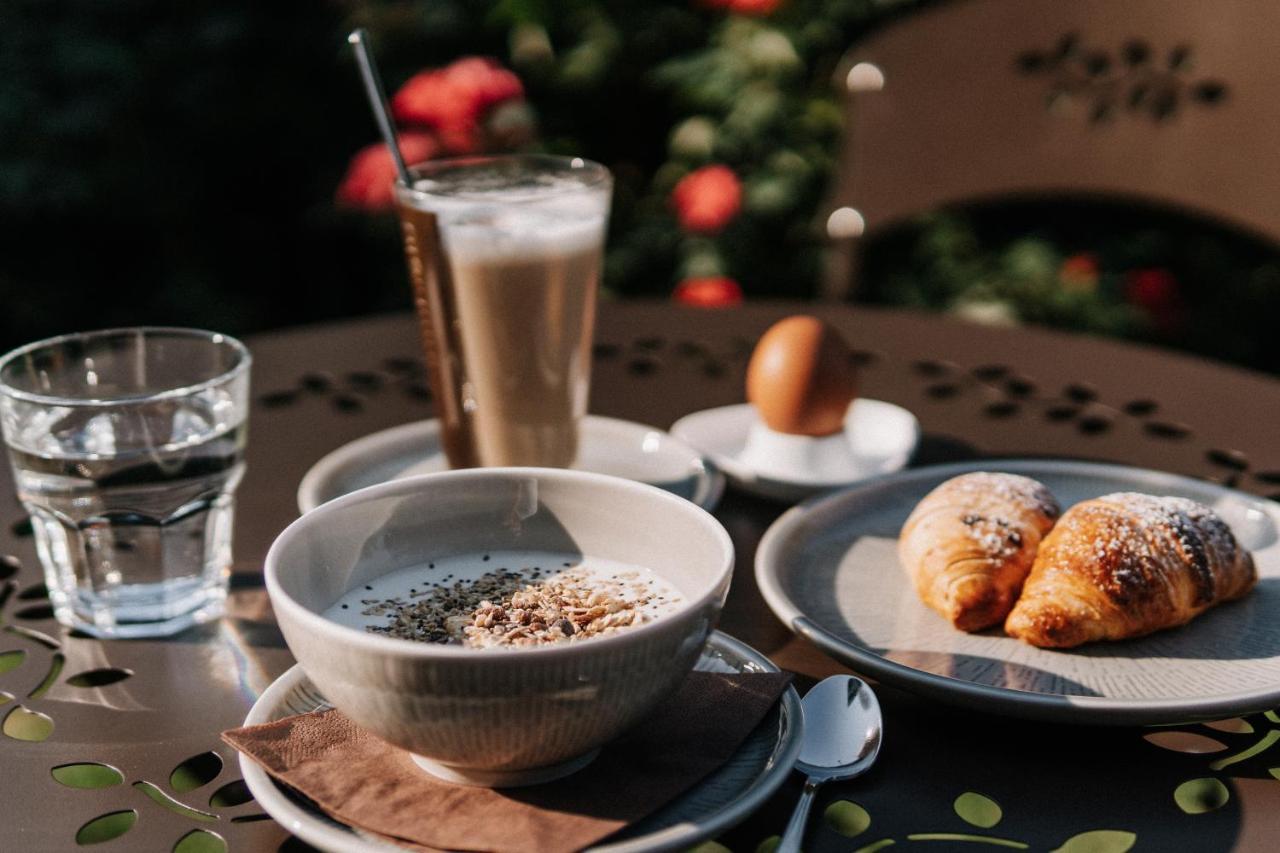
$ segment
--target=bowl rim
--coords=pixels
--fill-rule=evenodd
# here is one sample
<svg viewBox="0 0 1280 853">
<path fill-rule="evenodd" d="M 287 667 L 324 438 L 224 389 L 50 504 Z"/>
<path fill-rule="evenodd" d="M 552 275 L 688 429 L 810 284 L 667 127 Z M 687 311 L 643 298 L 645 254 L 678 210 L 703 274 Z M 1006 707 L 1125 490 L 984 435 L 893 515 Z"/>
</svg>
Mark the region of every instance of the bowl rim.
<svg viewBox="0 0 1280 853">
<path fill-rule="evenodd" d="M 704 609 L 732 579 L 735 560 L 735 547 L 726 529 L 713 515 L 690 501 L 652 485 L 611 475 L 567 469 L 528 467 L 490 467 L 427 473 L 370 486 L 331 500 L 301 515 L 280 532 L 272 543 L 264 561 L 264 581 L 273 609 L 286 611 L 291 618 L 311 632 L 330 633 L 349 647 L 354 646 L 366 651 L 429 659 L 465 659 L 479 663 L 483 661 L 509 661 L 514 656 L 564 657 L 592 649 L 604 651 L 634 641 L 683 617 Z M 721 545 L 723 558 L 719 570 L 703 594 L 678 606 L 670 613 L 629 630 L 576 643 L 557 643 L 540 646 L 472 648 L 391 637 L 339 624 L 301 604 L 284 590 L 277 574 L 282 552 L 301 532 L 350 506 L 453 482 L 530 476 L 542 479 L 620 486 L 646 495 L 697 518 Z"/>
</svg>

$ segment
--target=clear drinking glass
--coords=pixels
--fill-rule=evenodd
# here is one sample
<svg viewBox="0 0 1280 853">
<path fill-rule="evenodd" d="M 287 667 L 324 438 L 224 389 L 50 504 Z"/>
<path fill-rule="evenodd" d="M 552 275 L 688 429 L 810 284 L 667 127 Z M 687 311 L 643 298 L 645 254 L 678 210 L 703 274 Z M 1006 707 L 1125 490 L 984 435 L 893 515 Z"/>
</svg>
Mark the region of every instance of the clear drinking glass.
<svg viewBox="0 0 1280 853">
<path fill-rule="evenodd" d="M 576 457 L 580 422 L 586 411 L 596 301 L 612 184 L 607 168 L 582 159 L 530 154 L 436 160 L 412 168 L 413 186 L 395 188 L 429 375 L 442 427 L 442 442 L 451 467 L 518 465 L 568 467 Z"/>
<path fill-rule="evenodd" d="M 101 637 L 164 636 L 222 615 L 230 572 L 234 491 L 244 472 L 250 356 L 243 344 L 229 336 L 205 331 L 169 328 L 127 328 L 73 334 L 29 344 L 0 358 L 0 420 L 19 496 L 30 515 L 51 601 L 59 622 Z"/>
</svg>

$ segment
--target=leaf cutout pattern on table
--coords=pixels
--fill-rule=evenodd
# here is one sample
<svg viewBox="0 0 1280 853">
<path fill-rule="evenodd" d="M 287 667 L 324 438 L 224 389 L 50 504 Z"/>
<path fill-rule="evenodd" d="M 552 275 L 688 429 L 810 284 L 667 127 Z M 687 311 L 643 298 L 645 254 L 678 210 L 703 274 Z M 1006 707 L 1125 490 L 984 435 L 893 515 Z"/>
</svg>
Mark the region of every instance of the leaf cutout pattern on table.
<svg viewBox="0 0 1280 853">
<path fill-rule="evenodd" d="M 26 653 L 24 650 L 8 650 L 10 651 L 0 652 L 0 675 L 14 669 L 21 665 L 25 661 Z"/>
<path fill-rule="evenodd" d="M 1187 780 L 1174 790 L 1174 799 L 1179 808 L 1184 812 L 1191 815 L 1207 813 L 1219 809 L 1230 800 L 1230 792 L 1220 780 L 1210 777 Z"/>
<path fill-rule="evenodd" d="M 55 653 L 51 658 L 49 668 L 45 676 L 39 684 L 28 693 L 28 698 L 39 698 L 52 687 L 63 668 L 65 664 L 65 656 L 61 653 Z"/>
<path fill-rule="evenodd" d="M 892 838 L 885 838 L 859 848 L 853 853 L 875 853 L 896 843 Z"/>
<path fill-rule="evenodd" d="M 1051 853 L 1126 853 L 1135 845 L 1137 836 L 1133 832 L 1114 830 L 1095 830 L 1074 835 Z"/>
<path fill-rule="evenodd" d="M 994 800 L 981 794 L 971 791 L 962 793 L 953 803 L 953 809 L 960 818 L 971 825 L 983 828 L 991 828 L 997 825 L 1002 818 L 1002 811 L 1000 807 Z"/>
<path fill-rule="evenodd" d="M 1143 739 L 1160 748 L 1176 752 L 1191 754 L 1213 753 L 1227 749 L 1227 745 L 1211 737 L 1190 732 L 1169 730 L 1144 734 Z"/>
<path fill-rule="evenodd" d="M 20 705 L 15 707 L 5 716 L 3 724 L 0 728 L 6 736 L 18 740 L 33 742 L 40 742 L 46 740 L 52 733 L 54 729 L 53 719 L 42 713 L 30 710 Z"/>
<path fill-rule="evenodd" d="M 868 812 L 860 805 L 854 802 L 846 800 L 837 800 L 829 805 L 823 812 L 823 818 L 827 826 L 837 833 L 846 837 L 854 837 L 866 831 L 871 823 L 871 818 Z"/>
<path fill-rule="evenodd" d="M 82 672 L 68 678 L 66 684 L 81 688 L 89 688 L 106 686 L 127 679 L 134 674 L 131 670 L 119 668 L 101 668 Z"/>
<path fill-rule="evenodd" d="M 104 814 L 89 821 L 79 828 L 75 837 L 76 843 L 83 846 L 105 842 L 122 836 L 132 828 L 137 818 L 137 810 L 129 809 Z"/>
<path fill-rule="evenodd" d="M 28 620 L 43 620 L 52 619 L 54 615 L 53 607 L 49 604 L 37 604 L 17 610 L 14 614 L 17 618 Z"/>
<path fill-rule="evenodd" d="M 754 853 L 774 853 L 779 845 L 782 837 L 778 835 L 774 835 L 766 838 L 759 843 L 755 848 Z"/>
<path fill-rule="evenodd" d="M 223 769 L 223 759 L 215 752 L 209 751 L 188 758 L 175 767 L 169 776 L 169 785 L 175 792 L 182 793 L 194 790 L 212 781 Z"/>
<path fill-rule="evenodd" d="M 685 853 L 732 853 L 729 848 L 715 841 L 707 841 L 688 849 Z"/>
<path fill-rule="evenodd" d="M 81 762 L 56 766 L 51 769 L 51 774 L 57 782 L 67 787 L 81 789 L 98 789 L 110 787 L 123 783 L 125 777 L 116 768 L 97 762 Z"/>
<path fill-rule="evenodd" d="M 21 626 L 15 625 L 6 625 L 3 630 L 12 634 L 24 637 L 40 644 L 52 650 L 57 650 L 61 648 L 61 643 L 54 638 L 42 632 Z"/>
<path fill-rule="evenodd" d="M 0 691 L 0 707 L 15 698 L 10 694 L 4 691 Z"/>
<path fill-rule="evenodd" d="M 44 599 L 48 599 L 48 591 L 46 586 L 43 582 L 39 582 L 28 587 L 19 592 L 17 596 L 18 600 L 28 601 Z"/>
<path fill-rule="evenodd" d="M 143 780 L 133 783 L 133 787 L 140 791 L 157 804 L 175 813 L 194 820 L 204 822 L 211 822 L 219 819 L 216 815 L 189 806 L 175 799 L 150 782 Z"/>
<path fill-rule="evenodd" d="M 1229 718 L 1221 720 L 1207 722 L 1203 724 L 1207 727 L 1219 731 L 1235 734 L 1250 734 L 1254 732 L 1254 727 L 1246 720 L 1242 718 Z"/>
<path fill-rule="evenodd" d="M 209 802 L 210 808 L 230 808 L 238 806 L 253 800 L 253 796 L 243 779 L 237 779 L 222 786 L 211 795 Z"/>
<path fill-rule="evenodd" d="M 959 833 L 917 833 L 906 836 L 911 841 L 953 841 L 983 843 L 991 845 L 1023 850 L 1028 849 L 1029 845 L 1025 843 L 1008 839 L 998 838 L 987 836 Z"/>
<path fill-rule="evenodd" d="M 180 838 L 174 847 L 172 853 L 226 853 L 227 845 L 224 839 L 219 835 L 203 829 L 195 829 Z"/>
<path fill-rule="evenodd" d="M 1280 730 L 1270 730 L 1254 745 L 1242 751 L 1215 761 L 1209 765 L 1212 770 L 1219 771 L 1230 765 L 1247 760 L 1268 749 L 1280 741 Z"/>
</svg>

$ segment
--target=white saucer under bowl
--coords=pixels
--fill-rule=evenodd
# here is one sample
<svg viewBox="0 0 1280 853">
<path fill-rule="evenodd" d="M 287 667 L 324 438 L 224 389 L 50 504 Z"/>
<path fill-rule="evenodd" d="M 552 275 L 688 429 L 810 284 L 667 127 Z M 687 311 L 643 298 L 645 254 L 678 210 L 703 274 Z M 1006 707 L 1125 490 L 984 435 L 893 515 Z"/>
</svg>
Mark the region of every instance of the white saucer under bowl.
<svg viewBox="0 0 1280 853">
<path fill-rule="evenodd" d="M 761 423 L 753 405 L 741 404 L 705 410 L 688 415 L 672 424 L 671 433 L 701 452 L 726 475 L 732 484 L 748 492 L 777 500 L 796 501 L 820 492 L 848 486 L 873 477 L 898 471 L 906 466 L 919 441 L 920 431 L 918 420 L 910 411 L 888 402 L 859 398 L 850 407 L 845 419 L 845 436 L 849 444 L 854 474 L 846 470 L 836 477 L 817 469 L 763 473 L 744 460 L 743 454 L 753 429 Z"/>
<path fill-rule="evenodd" d="M 724 477 L 702 454 L 662 430 L 630 421 L 589 415 L 582 422 L 579 454 L 573 469 L 606 474 L 651 484 L 684 498 L 711 512 L 723 493 Z M 304 513 L 330 500 L 365 487 L 408 476 L 446 471 L 449 467 L 441 445 L 439 420 L 431 419 L 398 426 L 357 439 L 322 457 L 304 476 L 297 491 L 297 504 Z"/>
<path fill-rule="evenodd" d="M 660 809 L 590 849 L 596 853 L 626 853 L 686 849 L 739 823 L 763 804 L 787 778 L 798 755 L 802 739 L 802 717 L 799 695 L 791 686 L 726 763 Z M 260 806 L 283 827 L 321 850 L 348 853 L 395 853 L 405 848 L 336 821 L 289 787 L 278 783 L 248 757 L 241 754 L 239 762 L 244 780 Z M 275 680 L 251 708 L 243 725 L 257 725 L 295 714 L 331 707 L 297 665 Z M 759 652 L 724 633 L 715 630 L 703 650 L 694 670 L 727 673 L 778 672 L 778 668 Z"/>
</svg>

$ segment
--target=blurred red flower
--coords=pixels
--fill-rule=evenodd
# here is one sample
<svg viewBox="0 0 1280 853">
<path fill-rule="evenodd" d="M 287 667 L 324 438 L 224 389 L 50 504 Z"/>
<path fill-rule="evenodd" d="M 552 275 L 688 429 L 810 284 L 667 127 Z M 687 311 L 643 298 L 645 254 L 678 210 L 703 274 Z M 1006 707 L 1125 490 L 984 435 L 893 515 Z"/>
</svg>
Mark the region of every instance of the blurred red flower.
<svg viewBox="0 0 1280 853">
<path fill-rule="evenodd" d="M 1172 334 L 1182 327 L 1185 317 L 1185 307 L 1177 281 L 1166 268 L 1141 268 L 1132 270 L 1126 274 L 1125 287 L 1125 296 L 1128 302 L 1143 309 L 1151 318 L 1157 330 L 1164 334 Z"/>
<path fill-rule="evenodd" d="M 728 307 L 742 304 L 744 297 L 740 285 L 731 278 L 717 276 L 689 278 L 679 283 L 673 294 L 674 300 L 682 305 L 705 308 L 717 308 Z"/>
<path fill-rule="evenodd" d="M 671 194 L 670 201 L 682 226 L 688 231 L 703 234 L 713 234 L 719 232 L 741 210 L 742 188 L 739 179 L 731 169 L 722 165 L 713 165 L 698 169 L 688 174 L 677 183 Z"/>
<path fill-rule="evenodd" d="M 465 57 L 443 68 L 424 71 L 412 76 L 396 93 L 390 102 L 395 119 L 404 124 L 424 126 L 436 131 L 445 149 L 453 153 L 472 153 L 480 147 L 480 127 L 482 118 L 494 107 L 507 101 L 523 99 L 524 89 L 518 77 L 492 59 L 479 57 Z"/>
<path fill-rule="evenodd" d="M 765 17 L 769 15 L 778 9 L 782 4 L 783 0 L 703 0 L 702 5 L 715 9 L 723 9 L 730 12 L 747 16 Z"/>
<path fill-rule="evenodd" d="M 394 200 L 392 185 L 397 176 L 395 166 L 386 145 L 380 142 L 365 147 L 353 156 L 336 193 L 338 203 L 368 210 L 382 210 L 392 207 Z M 414 131 L 406 131 L 398 136 L 401 152 L 408 163 L 420 162 L 431 158 L 439 151 L 439 144 L 430 134 Z"/>
<path fill-rule="evenodd" d="M 460 95 L 469 96 L 479 113 L 489 108 L 505 101 L 524 97 L 523 85 L 517 76 L 493 59 L 480 57 L 467 57 L 456 61 L 444 69 L 444 73 L 451 84 Z"/>
</svg>

